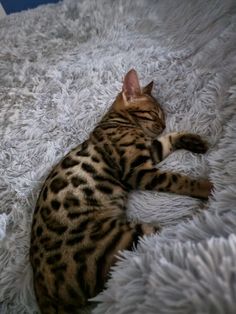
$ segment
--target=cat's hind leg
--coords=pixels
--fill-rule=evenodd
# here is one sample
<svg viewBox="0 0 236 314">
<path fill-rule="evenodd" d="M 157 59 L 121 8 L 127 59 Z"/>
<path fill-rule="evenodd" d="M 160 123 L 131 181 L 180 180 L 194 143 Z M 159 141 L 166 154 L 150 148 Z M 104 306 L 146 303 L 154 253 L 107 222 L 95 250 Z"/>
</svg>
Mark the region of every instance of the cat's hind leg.
<svg viewBox="0 0 236 314">
<path fill-rule="evenodd" d="M 160 226 L 147 223 L 143 223 L 129 222 L 124 219 L 116 218 L 114 227 L 114 220 L 112 217 L 108 225 L 112 226 L 109 233 L 106 230 L 106 235 L 99 244 L 101 248 L 97 256 L 89 259 L 88 272 L 94 272 L 94 281 L 95 285 L 93 289 L 92 297 L 98 294 L 103 288 L 106 281 L 109 276 L 110 268 L 117 262 L 120 251 L 125 250 L 133 250 L 137 245 L 141 237 L 145 235 L 150 235 L 155 233 L 159 233 L 161 229 Z"/>
</svg>

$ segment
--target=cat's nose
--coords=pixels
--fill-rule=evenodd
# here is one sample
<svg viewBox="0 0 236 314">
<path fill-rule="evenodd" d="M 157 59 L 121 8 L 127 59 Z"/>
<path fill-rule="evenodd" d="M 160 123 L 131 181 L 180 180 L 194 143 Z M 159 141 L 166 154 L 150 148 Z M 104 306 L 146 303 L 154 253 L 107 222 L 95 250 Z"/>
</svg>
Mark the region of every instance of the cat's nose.
<svg viewBox="0 0 236 314">
<path fill-rule="evenodd" d="M 162 122 L 162 128 L 165 129 L 166 128 L 166 124 L 163 120 Z"/>
</svg>

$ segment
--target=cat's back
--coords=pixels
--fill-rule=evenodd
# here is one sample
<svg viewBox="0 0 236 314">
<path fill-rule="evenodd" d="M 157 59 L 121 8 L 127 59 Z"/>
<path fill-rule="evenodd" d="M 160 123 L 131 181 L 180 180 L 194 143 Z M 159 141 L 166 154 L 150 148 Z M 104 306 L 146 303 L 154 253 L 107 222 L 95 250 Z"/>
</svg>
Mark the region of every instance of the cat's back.
<svg viewBox="0 0 236 314">
<path fill-rule="evenodd" d="M 85 287 L 84 282 L 93 282 L 95 268 L 94 264 L 101 254 L 101 249 L 109 236 L 109 230 L 115 226 L 117 216 L 122 215 L 127 195 L 127 191 L 116 177 L 118 169 L 113 165 L 111 156 L 99 143 L 95 144 L 89 139 L 74 149 L 55 167 L 46 180 L 39 196 L 33 218 L 31 241 L 30 257 L 33 268 L 36 296 L 42 295 L 45 302 L 45 294 L 50 298 L 61 298 L 69 304 L 73 302 L 73 298 L 83 304 L 88 297 L 99 287 Z"/>
<path fill-rule="evenodd" d="M 119 178 L 119 170 L 110 155 L 109 147 L 104 147 L 96 143 L 95 144 L 89 139 L 69 152 L 59 163 L 53 170 L 45 181 L 38 199 L 36 207 L 35 216 L 40 211 L 42 218 L 50 214 L 57 217 L 65 221 L 70 225 L 73 220 L 77 218 L 83 213 L 91 213 L 93 208 L 94 213 L 100 209 L 104 209 L 109 205 L 114 205 L 115 199 L 113 196 L 115 195 L 117 199 L 126 195 L 126 191 Z"/>
</svg>

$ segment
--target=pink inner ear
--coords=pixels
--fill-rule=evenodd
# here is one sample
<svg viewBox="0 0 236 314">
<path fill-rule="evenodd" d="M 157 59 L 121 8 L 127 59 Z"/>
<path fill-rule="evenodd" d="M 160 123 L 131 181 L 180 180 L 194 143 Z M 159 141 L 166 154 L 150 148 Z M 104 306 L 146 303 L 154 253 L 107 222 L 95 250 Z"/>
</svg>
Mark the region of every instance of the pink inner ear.
<svg viewBox="0 0 236 314">
<path fill-rule="evenodd" d="M 141 90 L 137 73 L 134 69 L 131 69 L 126 75 L 124 79 L 123 86 L 123 90 L 127 98 L 133 97 L 137 96 L 141 94 Z"/>
</svg>

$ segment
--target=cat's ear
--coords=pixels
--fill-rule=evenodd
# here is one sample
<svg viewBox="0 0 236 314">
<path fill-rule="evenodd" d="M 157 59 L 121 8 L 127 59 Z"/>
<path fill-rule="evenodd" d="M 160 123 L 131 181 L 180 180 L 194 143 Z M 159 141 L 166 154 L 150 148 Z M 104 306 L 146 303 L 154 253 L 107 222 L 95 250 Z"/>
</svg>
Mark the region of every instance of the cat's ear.
<svg viewBox="0 0 236 314">
<path fill-rule="evenodd" d="M 128 101 L 135 97 L 140 96 L 142 91 L 141 90 L 137 73 L 134 69 L 132 69 L 125 75 L 123 83 L 122 93 L 124 100 L 124 101 Z"/>
<path fill-rule="evenodd" d="M 152 80 L 151 82 L 142 89 L 142 93 L 144 94 L 151 95 L 153 87 L 153 83 L 154 84 Z"/>
</svg>

